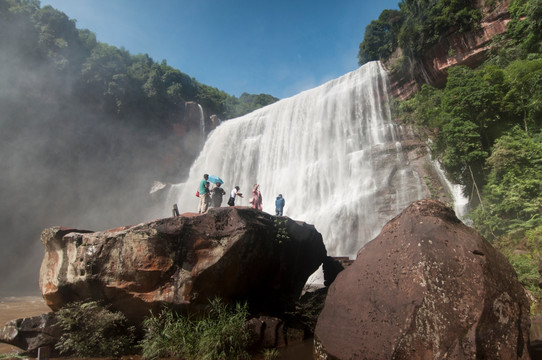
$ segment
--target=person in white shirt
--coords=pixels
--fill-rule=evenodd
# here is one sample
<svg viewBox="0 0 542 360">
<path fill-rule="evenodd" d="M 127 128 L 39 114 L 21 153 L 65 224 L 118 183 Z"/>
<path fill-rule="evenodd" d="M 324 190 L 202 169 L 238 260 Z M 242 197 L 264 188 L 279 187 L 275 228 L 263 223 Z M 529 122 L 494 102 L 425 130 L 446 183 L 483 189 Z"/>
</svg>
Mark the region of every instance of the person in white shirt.
<svg viewBox="0 0 542 360">
<path fill-rule="evenodd" d="M 235 206 L 235 200 L 236 196 L 239 196 L 241 198 L 243 197 L 242 193 L 238 191 L 240 190 L 239 186 L 235 186 L 235 188 L 231 191 L 229 200 L 228 201 L 228 205 L 231 206 Z"/>
</svg>

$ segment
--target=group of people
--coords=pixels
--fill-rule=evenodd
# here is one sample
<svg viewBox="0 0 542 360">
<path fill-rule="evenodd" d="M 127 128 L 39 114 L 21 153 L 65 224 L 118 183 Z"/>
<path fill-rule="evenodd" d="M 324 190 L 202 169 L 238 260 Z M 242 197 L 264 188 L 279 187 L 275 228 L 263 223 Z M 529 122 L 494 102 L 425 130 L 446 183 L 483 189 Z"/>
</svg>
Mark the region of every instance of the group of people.
<svg viewBox="0 0 542 360">
<path fill-rule="evenodd" d="M 199 201 L 198 212 L 201 214 L 206 212 L 210 206 L 216 207 L 220 207 L 223 201 L 223 197 L 226 193 L 224 189 L 221 186 L 221 182 L 217 181 L 212 189 L 208 180 L 209 175 L 204 173 L 203 178 L 200 182 L 197 194 L 200 198 Z M 249 202 L 253 208 L 261 211 L 263 203 L 261 193 L 259 189 L 259 184 L 255 184 L 252 191 L 252 196 Z M 235 186 L 232 190 L 227 204 L 230 206 L 235 206 L 235 201 L 237 197 L 243 198 L 243 195 L 240 191 L 240 186 Z M 276 213 L 277 216 L 283 216 L 283 209 L 285 205 L 285 201 L 281 194 L 279 194 L 275 201 Z"/>
<path fill-rule="evenodd" d="M 199 198 L 198 212 L 201 214 L 206 212 L 210 206 L 216 207 L 220 207 L 222 202 L 223 196 L 226 192 L 221 186 L 221 182 L 217 181 L 212 189 L 209 180 L 208 182 L 209 174 L 204 174 L 203 178 L 200 182 L 197 193 L 196 194 Z"/>
</svg>

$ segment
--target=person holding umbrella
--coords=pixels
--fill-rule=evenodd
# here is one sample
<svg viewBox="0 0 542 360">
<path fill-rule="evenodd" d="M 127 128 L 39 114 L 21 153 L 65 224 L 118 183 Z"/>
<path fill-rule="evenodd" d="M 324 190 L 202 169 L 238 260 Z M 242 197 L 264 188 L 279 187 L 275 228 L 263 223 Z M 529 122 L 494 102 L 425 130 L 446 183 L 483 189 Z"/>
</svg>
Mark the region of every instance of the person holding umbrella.
<svg viewBox="0 0 542 360">
<path fill-rule="evenodd" d="M 198 213 L 202 214 L 206 212 L 208 208 L 210 200 L 209 187 L 209 182 L 207 181 L 209 176 L 210 175 L 204 173 L 203 178 L 200 182 L 199 187 L 199 200 Z"/>
</svg>

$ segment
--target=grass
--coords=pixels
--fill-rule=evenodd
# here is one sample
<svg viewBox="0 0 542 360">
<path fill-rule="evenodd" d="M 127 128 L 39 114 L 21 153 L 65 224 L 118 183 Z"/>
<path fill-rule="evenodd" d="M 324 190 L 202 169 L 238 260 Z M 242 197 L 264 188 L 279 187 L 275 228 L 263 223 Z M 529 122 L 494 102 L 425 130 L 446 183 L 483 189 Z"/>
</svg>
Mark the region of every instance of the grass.
<svg viewBox="0 0 542 360">
<path fill-rule="evenodd" d="M 247 350 L 251 342 L 251 335 L 245 324 L 248 316 L 247 304 L 237 304 L 233 307 L 228 306 L 217 298 L 210 302 L 208 310 L 204 315 L 197 319 L 179 314 L 168 308 L 164 308 L 158 316 L 151 316 L 144 321 L 145 336 L 140 344 L 143 358 L 152 360 L 164 357 L 182 358 L 188 360 L 210 360 L 219 359 L 224 360 L 251 359 Z"/>
</svg>

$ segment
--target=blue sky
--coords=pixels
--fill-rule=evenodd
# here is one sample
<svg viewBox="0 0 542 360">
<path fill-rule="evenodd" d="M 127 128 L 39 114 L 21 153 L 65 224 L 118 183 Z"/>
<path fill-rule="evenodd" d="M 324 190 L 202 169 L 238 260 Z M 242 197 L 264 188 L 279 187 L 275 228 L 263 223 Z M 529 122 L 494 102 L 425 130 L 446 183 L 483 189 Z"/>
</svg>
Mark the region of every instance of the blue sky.
<svg viewBox="0 0 542 360">
<path fill-rule="evenodd" d="M 399 0 L 340 0 L 336 1 L 312 0 L 279 0 L 273 1 L 247 0 L 41 0 L 42 6 L 50 5 L 76 20 L 78 29 L 86 28 L 95 33 L 99 41 L 127 49 L 131 54 L 146 53 L 158 62 L 166 60 L 169 65 L 189 75 L 204 84 L 215 87 L 232 95 L 239 96 L 244 92 L 254 94 L 265 93 L 281 98 L 288 97 L 338 77 L 357 68 L 357 52 L 366 27 L 372 20 L 376 20 L 383 9 L 398 9 Z"/>
</svg>

